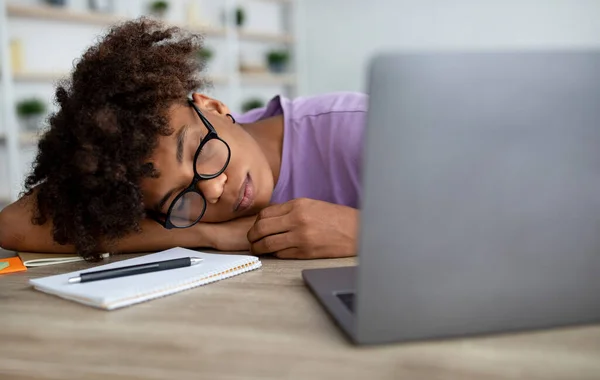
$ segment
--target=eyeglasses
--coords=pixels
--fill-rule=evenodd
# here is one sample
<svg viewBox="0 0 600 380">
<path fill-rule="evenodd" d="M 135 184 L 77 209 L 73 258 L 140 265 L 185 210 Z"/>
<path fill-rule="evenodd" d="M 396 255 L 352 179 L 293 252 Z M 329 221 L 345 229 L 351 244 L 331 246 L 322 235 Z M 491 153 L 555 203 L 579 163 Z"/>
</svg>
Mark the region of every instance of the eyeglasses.
<svg viewBox="0 0 600 380">
<path fill-rule="evenodd" d="M 206 210 L 206 200 L 204 196 L 197 188 L 198 182 L 202 180 L 210 180 L 215 178 L 222 174 L 228 166 L 231 156 L 230 148 L 226 142 L 220 138 L 212 125 L 193 102 L 192 100 L 188 100 L 189 104 L 195 111 L 204 125 L 209 130 L 207 134 L 201 142 L 195 153 L 194 160 L 194 177 L 190 185 L 176 196 L 169 207 L 165 217 L 161 218 L 153 214 L 153 218 L 167 229 L 178 228 L 187 228 L 192 226 L 198 222 L 203 216 Z"/>
</svg>

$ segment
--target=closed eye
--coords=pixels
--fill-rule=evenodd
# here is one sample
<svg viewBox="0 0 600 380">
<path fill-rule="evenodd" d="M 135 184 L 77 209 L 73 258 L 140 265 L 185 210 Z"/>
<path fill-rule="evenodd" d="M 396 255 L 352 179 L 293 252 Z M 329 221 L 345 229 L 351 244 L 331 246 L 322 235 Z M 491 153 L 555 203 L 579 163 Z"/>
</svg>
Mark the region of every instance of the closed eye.
<svg viewBox="0 0 600 380">
<path fill-rule="evenodd" d="M 183 198 L 180 198 L 177 204 L 177 209 L 174 211 L 180 211 L 184 209 L 187 203 L 185 199 L 185 196 L 181 197 Z"/>
</svg>

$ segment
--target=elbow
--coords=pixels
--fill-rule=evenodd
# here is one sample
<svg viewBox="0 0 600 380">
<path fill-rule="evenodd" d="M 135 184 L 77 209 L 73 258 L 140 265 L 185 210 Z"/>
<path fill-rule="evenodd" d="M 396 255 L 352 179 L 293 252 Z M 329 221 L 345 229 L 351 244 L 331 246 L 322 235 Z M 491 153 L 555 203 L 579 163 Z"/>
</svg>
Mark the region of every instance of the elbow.
<svg viewBox="0 0 600 380">
<path fill-rule="evenodd" d="M 7 250 L 17 250 L 19 243 L 19 232 L 15 229 L 17 228 L 16 224 L 12 220 L 11 211 L 9 206 L 0 211 L 0 248 Z"/>
<path fill-rule="evenodd" d="M 8 239 L 8 231 L 7 231 L 9 227 L 6 214 L 6 209 L 2 209 L 4 210 L 0 210 L 0 248 L 7 249 L 7 245 L 9 244 Z"/>
</svg>

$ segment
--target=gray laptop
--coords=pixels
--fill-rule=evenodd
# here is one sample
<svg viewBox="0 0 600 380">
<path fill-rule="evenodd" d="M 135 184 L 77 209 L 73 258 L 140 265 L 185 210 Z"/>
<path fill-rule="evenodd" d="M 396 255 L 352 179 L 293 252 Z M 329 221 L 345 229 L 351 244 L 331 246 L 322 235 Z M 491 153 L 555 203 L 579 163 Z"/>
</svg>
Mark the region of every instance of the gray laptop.
<svg viewBox="0 0 600 380">
<path fill-rule="evenodd" d="M 371 62 L 369 83 L 370 103 L 363 170 L 364 187 L 359 240 L 359 265 L 355 267 L 303 270 L 304 280 L 331 315 L 354 342 L 369 344 L 505 332 L 600 322 L 600 51 L 538 52 L 509 53 L 424 53 L 380 55 Z"/>
</svg>

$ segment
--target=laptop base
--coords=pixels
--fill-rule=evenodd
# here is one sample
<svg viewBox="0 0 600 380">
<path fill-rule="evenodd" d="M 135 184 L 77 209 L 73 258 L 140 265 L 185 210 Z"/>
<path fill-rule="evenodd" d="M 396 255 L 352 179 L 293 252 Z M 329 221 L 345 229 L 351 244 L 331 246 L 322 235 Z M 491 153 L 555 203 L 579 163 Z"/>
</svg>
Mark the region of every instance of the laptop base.
<svg viewBox="0 0 600 380">
<path fill-rule="evenodd" d="M 305 282 L 326 310 L 347 335 L 355 342 L 355 337 L 356 315 L 353 310 L 355 310 L 355 299 L 357 268 L 356 266 L 346 267 L 328 268 L 303 270 L 302 275 Z"/>
</svg>

